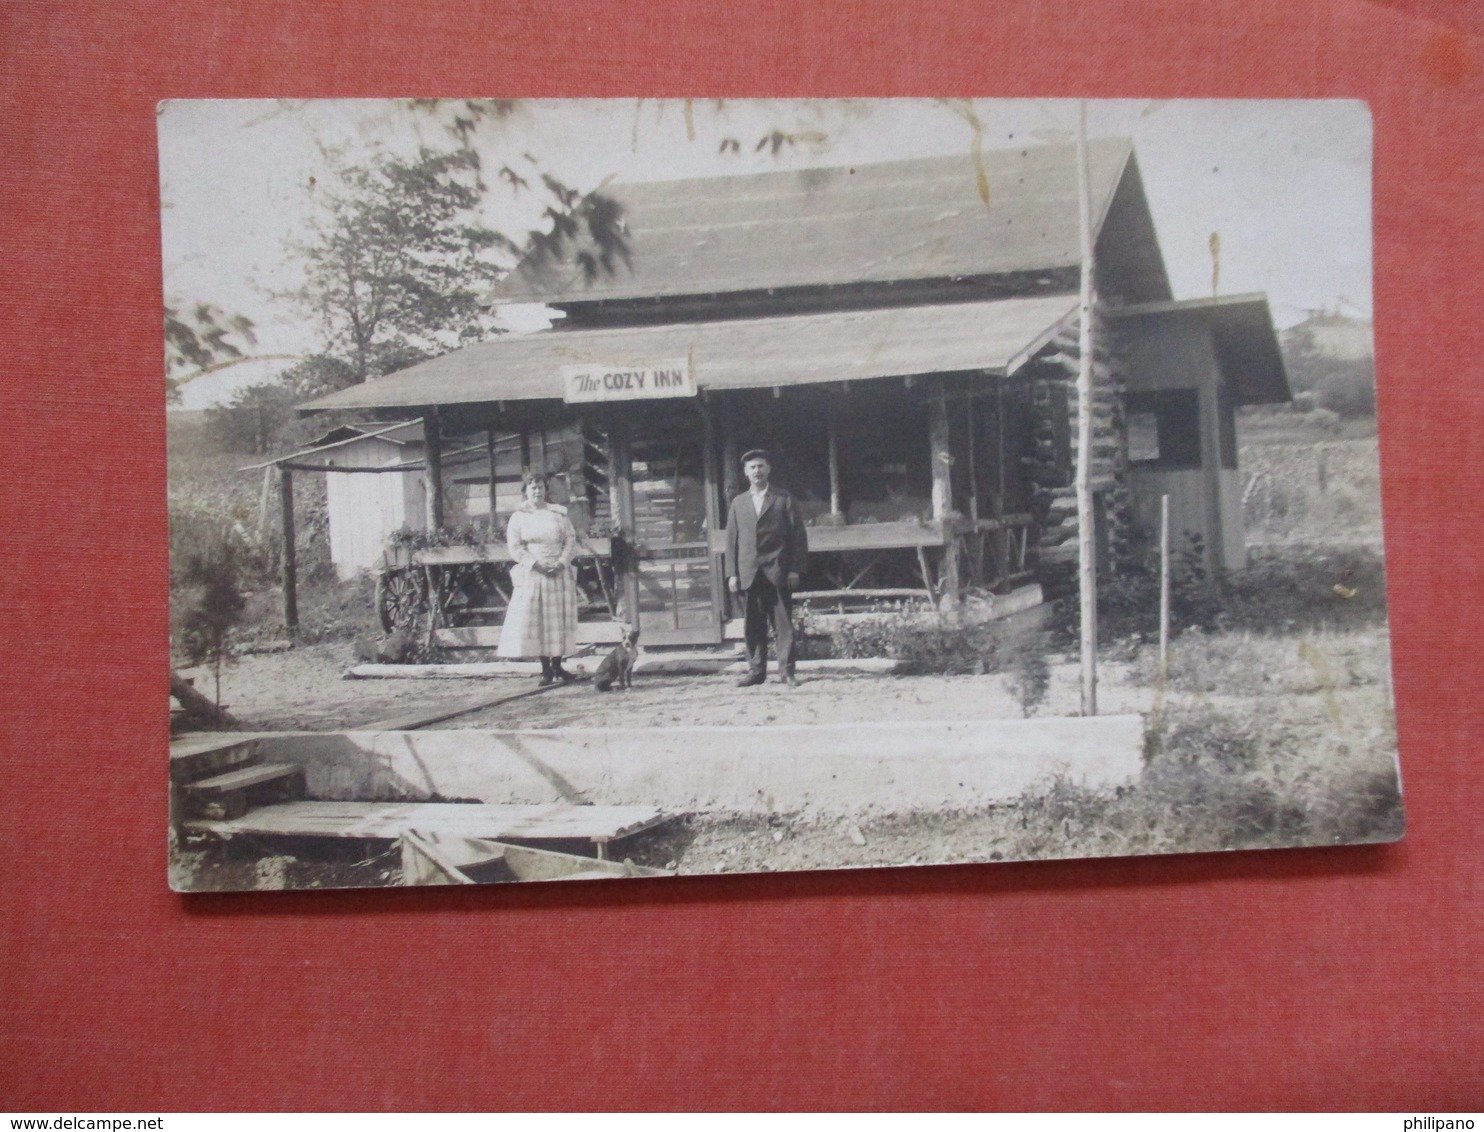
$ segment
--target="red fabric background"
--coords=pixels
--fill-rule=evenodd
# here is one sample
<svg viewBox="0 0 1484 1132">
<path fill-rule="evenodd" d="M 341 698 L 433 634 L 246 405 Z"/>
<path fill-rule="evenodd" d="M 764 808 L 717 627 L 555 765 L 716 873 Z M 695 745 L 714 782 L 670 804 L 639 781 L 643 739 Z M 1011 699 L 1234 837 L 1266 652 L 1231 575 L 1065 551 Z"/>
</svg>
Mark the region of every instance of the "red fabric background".
<svg viewBox="0 0 1484 1132">
<path fill-rule="evenodd" d="M 1041 0 L 1003 3 L 530 2 L 11 2 L 0 7 L 0 366 L 4 366 L 0 704 L 0 898 L 0 1106 L 25 1110 L 652 1107 L 1478 1108 L 1484 1105 L 1484 960 L 1479 675 L 1481 559 L 1475 509 L 1481 490 L 1484 209 L 1484 12 L 1443 0 L 1404 9 L 1354 2 Z M 165 889 L 166 539 L 154 102 L 167 97 L 462 95 L 648 95 L 1346 96 L 1370 99 L 1376 119 L 1376 319 L 1398 714 L 1410 828 L 1396 847 L 476 891 L 178 897 Z"/>
</svg>

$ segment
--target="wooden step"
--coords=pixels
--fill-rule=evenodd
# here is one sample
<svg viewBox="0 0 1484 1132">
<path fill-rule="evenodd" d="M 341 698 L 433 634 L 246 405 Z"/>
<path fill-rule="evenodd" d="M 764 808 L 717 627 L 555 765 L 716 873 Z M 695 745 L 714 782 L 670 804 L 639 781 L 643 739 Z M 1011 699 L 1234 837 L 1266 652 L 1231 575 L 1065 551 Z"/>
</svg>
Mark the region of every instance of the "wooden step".
<svg viewBox="0 0 1484 1132">
<path fill-rule="evenodd" d="M 242 766 L 262 761 L 257 733 L 214 733 L 197 733 L 173 739 L 170 748 L 170 767 L 171 781 L 178 785 L 200 780 Z"/>
<path fill-rule="evenodd" d="M 211 797 L 303 774 L 303 768 L 293 764 L 259 764 L 238 768 L 219 775 L 186 784 L 184 788 L 187 793 L 205 797 Z"/>
<path fill-rule="evenodd" d="M 305 790 L 305 773 L 303 767 L 293 764 L 255 764 L 234 769 L 212 777 L 185 784 L 181 788 L 185 813 L 188 818 L 215 820 L 233 820 L 241 817 L 254 807 L 289 802 L 303 797 Z"/>
</svg>

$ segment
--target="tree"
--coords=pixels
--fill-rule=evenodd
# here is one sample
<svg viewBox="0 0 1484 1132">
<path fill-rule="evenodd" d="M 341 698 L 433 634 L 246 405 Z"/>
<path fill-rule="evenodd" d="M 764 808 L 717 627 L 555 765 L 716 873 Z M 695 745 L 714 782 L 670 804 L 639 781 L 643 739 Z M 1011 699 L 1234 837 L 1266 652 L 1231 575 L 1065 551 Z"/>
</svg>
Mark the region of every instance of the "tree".
<svg viewBox="0 0 1484 1132">
<path fill-rule="evenodd" d="M 209 431 L 224 450 L 252 454 L 269 454 L 283 445 L 306 439 L 326 428 L 323 420 L 299 428 L 294 409 L 300 402 L 335 391 L 356 382 L 355 373 L 347 363 L 326 355 L 310 355 L 286 370 L 274 381 L 248 387 L 238 391 L 228 405 L 207 409 L 206 422 Z"/>
<path fill-rule="evenodd" d="M 285 385 L 270 382 L 239 389 L 228 405 L 209 408 L 206 414 L 207 429 L 223 450 L 254 455 L 266 454 L 274 450 L 279 432 L 294 419 L 295 397 Z"/>
<path fill-rule="evenodd" d="M 386 155 L 340 170 L 335 187 L 326 193 L 308 239 L 293 246 L 305 265 L 305 284 L 291 296 L 321 321 L 327 352 L 345 360 L 358 383 L 493 333 L 486 294 L 519 249 L 507 237 L 483 225 L 476 215 L 484 190 L 477 153 L 468 148 L 439 153 L 423 147 L 414 160 Z"/>
<path fill-rule="evenodd" d="M 241 619 L 246 604 L 241 585 L 252 569 L 251 553 L 241 529 L 229 519 L 200 509 L 180 507 L 171 509 L 171 622 L 173 650 L 191 664 L 212 662 L 215 678 L 214 699 L 219 706 L 221 665 L 225 656 L 228 633 Z M 172 669 L 171 680 L 172 691 L 191 714 L 217 724 L 226 722 L 228 717 L 217 717 L 200 702 L 183 693 L 189 687 Z"/>
<path fill-rule="evenodd" d="M 1375 415 L 1375 380 L 1374 359 L 1368 348 L 1369 327 L 1329 312 L 1319 312 L 1302 323 L 1284 332 L 1281 340 L 1282 352 L 1294 393 L 1311 393 L 1317 405 L 1346 417 L 1370 417 Z M 1324 336 L 1325 331 L 1335 332 L 1349 339 L 1363 338 L 1368 342 L 1365 350 L 1343 348 Z"/>
<path fill-rule="evenodd" d="M 304 283 L 288 296 L 321 322 L 324 352 L 344 360 L 358 382 L 394 371 L 498 333 L 488 292 L 517 263 L 537 275 L 574 266 L 588 282 L 630 265 L 629 239 L 620 203 L 602 190 L 584 193 L 567 184 L 528 152 L 505 154 L 487 182 L 481 152 L 490 152 L 487 133 L 523 111 L 520 101 L 413 99 L 404 104 L 412 113 L 443 130 L 449 149 L 422 146 L 413 159 L 381 152 L 360 163 L 342 165 L 313 190 L 321 194 L 319 213 L 306 238 L 290 243 L 290 252 L 304 264 Z M 796 127 L 771 124 L 750 150 L 778 157 L 786 148 L 820 149 L 831 135 L 818 127 L 821 104 L 807 104 Z M 480 218 L 491 184 L 527 201 L 536 224 L 527 231 L 491 229 Z M 688 139 L 695 141 L 694 99 L 682 104 Z M 743 140 L 732 134 L 721 140 L 720 152 L 742 154 Z M 725 99 L 711 102 L 720 123 L 729 111 Z M 851 103 L 843 103 L 845 116 L 858 112 Z"/>
</svg>

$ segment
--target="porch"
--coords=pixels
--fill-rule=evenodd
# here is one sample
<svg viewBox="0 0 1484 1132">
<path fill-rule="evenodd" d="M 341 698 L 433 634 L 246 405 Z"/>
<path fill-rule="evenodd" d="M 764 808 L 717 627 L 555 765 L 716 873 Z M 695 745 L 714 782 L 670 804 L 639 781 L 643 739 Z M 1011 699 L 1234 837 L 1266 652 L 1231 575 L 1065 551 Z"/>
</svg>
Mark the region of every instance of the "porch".
<svg viewBox="0 0 1484 1132">
<path fill-rule="evenodd" d="M 1033 382 L 1018 370 L 1052 337 L 1067 315 L 1065 297 L 1050 296 L 955 306 L 770 318 L 691 325 L 560 331 L 486 343 L 314 402 L 306 410 L 360 408 L 386 415 L 417 409 L 424 423 L 430 531 L 473 529 L 468 545 L 419 548 L 416 566 L 430 601 L 439 644 L 484 648 L 495 643 L 507 590 L 498 583 L 505 556 L 500 533 L 522 468 L 545 471 L 587 545 L 581 564 L 588 609 L 581 635 L 594 643 L 617 638 L 620 623 L 636 624 L 647 647 L 717 645 L 733 636 L 739 613 L 726 591 L 722 553 L 727 502 L 740 492 L 740 453 L 759 446 L 774 454 L 774 484 L 794 495 L 808 528 L 810 555 L 796 599 L 839 616 L 903 605 L 932 610 L 955 608 L 967 588 L 1002 593 L 1035 580 L 1039 542 L 1034 515 L 1037 444 Z M 571 365 L 573 357 L 672 357 L 687 342 L 684 363 L 629 363 L 619 376 L 655 374 L 659 392 L 605 396 L 596 364 Z M 485 579 L 476 600 L 457 592 L 476 576 Z M 457 474 L 444 474 L 444 453 L 457 453 Z M 566 388 L 577 368 L 588 386 Z"/>
</svg>

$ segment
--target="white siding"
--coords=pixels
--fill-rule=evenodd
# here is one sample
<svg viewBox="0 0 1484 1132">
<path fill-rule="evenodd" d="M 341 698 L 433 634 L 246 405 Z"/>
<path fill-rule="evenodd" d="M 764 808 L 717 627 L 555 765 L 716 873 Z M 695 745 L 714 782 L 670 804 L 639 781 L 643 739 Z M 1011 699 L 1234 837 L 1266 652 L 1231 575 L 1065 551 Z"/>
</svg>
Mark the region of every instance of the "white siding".
<svg viewBox="0 0 1484 1132">
<path fill-rule="evenodd" d="M 399 473 L 326 473 L 331 556 L 339 578 L 349 579 L 362 570 L 374 569 L 388 535 L 405 525 L 417 530 L 425 526 L 425 489 L 422 471 Z M 419 451 L 378 438 L 369 438 L 326 452 L 324 462 L 340 467 L 380 467 L 417 458 Z"/>
</svg>

